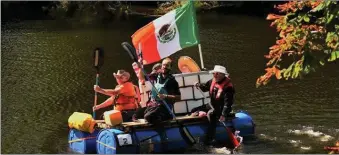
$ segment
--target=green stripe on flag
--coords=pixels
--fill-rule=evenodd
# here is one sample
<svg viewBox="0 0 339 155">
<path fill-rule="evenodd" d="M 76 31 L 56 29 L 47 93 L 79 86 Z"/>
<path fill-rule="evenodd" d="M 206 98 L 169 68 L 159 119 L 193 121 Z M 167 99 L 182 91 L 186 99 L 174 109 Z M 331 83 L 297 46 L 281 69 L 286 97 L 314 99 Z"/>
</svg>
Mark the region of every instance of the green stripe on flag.
<svg viewBox="0 0 339 155">
<path fill-rule="evenodd" d="M 188 3 L 181 7 L 175 10 L 176 12 L 175 18 L 176 20 L 176 24 L 178 28 L 179 34 L 179 39 L 181 48 L 184 48 L 199 44 L 199 33 L 197 24 L 195 8 L 193 3 L 194 2 L 190 1 Z"/>
</svg>

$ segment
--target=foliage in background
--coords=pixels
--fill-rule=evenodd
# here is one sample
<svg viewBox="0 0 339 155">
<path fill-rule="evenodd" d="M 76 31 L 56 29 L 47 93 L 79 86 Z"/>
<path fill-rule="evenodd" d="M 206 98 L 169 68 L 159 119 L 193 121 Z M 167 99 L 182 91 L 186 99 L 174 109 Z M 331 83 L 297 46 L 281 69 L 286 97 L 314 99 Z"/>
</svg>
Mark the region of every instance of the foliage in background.
<svg viewBox="0 0 339 155">
<path fill-rule="evenodd" d="M 270 50 L 269 54 L 264 56 L 269 60 L 266 65 L 268 67 L 265 69 L 266 73 L 258 78 L 256 82 L 256 86 L 266 85 L 272 78 L 281 79 L 294 79 L 307 74 L 319 67 L 328 63 L 332 63 L 339 58 L 339 6 L 337 1 L 291 1 L 284 4 L 274 7 L 279 10 L 280 15 L 274 14 L 270 14 L 267 16 L 267 20 L 273 20 L 271 26 L 276 28 L 277 32 L 279 32 L 279 38 L 274 45 L 269 48 Z"/>
<path fill-rule="evenodd" d="M 187 3 L 187 0 L 174 0 L 176 1 L 172 1 L 163 3 L 162 2 L 159 6 L 155 11 L 155 14 L 160 15 L 165 14 L 170 11 L 175 9 Z M 214 8 L 220 6 L 218 2 L 219 1 L 194 1 L 194 4 L 197 11 L 204 10 L 206 10 Z"/>
<path fill-rule="evenodd" d="M 129 8 L 128 2 L 114 1 L 60 1 L 56 2 L 52 2 L 54 3 L 48 6 L 42 8 L 45 10 L 49 12 L 49 15 L 56 19 L 61 18 L 70 18 L 68 17 L 76 18 L 80 18 L 84 20 L 89 22 L 93 20 L 104 21 L 109 21 L 115 18 L 120 18 L 120 17 L 128 14 Z"/>
</svg>

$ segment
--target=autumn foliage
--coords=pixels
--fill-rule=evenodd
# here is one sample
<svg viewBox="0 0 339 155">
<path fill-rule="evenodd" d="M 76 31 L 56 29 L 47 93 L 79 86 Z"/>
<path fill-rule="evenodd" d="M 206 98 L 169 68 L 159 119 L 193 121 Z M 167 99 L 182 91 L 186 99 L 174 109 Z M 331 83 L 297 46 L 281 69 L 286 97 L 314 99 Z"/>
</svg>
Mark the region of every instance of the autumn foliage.
<svg viewBox="0 0 339 155">
<path fill-rule="evenodd" d="M 270 60 L 266 63 L 267 68 L 265 69 L 266 73 L 258 78 L 256 84 L 257 87 L 267 84 L 271 78 L 282 79 L 297 78 L 314 71 L 317 67 L 334 61 L 339 58 L 339 6 L 336 1 L 291 1 L 284 4 L 276 6 L 275 7 L 279 12 L 279 14 L 270 14 L 267 16 L 267 20 L 273 20 L 270 26 L 275 27 L 279 35 L 278 39 L 275 44 L 269 48 L 269 53 L 265 57 Z"/>
</svg>

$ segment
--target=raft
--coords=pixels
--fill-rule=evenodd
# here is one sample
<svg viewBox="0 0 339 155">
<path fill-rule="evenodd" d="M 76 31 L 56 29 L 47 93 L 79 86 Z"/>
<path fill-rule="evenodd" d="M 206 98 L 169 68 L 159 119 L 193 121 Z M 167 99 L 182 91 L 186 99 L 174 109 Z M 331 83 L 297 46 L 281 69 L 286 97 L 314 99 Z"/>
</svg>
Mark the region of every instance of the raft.
<svg viewBox="0 0 339 155">
<path fill-rule="evenodd" d="M 160 153 L 165 152 L 185 149 L 189 147 L 182 137 L 179 132 L 179 128 L 174 121 L 170 121 L 165 123 L 164 130 L 160 131 L 150 127 L 145 123 L 136 123 L 132 122 L 128 123 L 123 123 L 123 127 L 121 130 L 117 129 L 110 129 L 110 128 L 101 130 L 97 137 L 97 141 L 96 145 L 98 154 L 128 154 L 151 153 Z M 204 140 L 208 125 L 206 117 L 197 117 L 185 116 L 183 117 L 178 117 L 178 120 L 182 121 L 188 129 L 191 134 L 196 140 L 197 142 L 201 142 Z M 237 113 L 234 119 L 225 122 L 228 127 L 235 127 L 235 129 L 240 131 L 240 136 L 245 136 L 254 134 L 254 124 L 251 117 L 245 112 L 242 111 Z M 220 123 L 216 129 L 216 140 L 220 142 L 228 142 L 229 138 L 224 126 Z M 165 135 L 161 138 L 161 134 Z"/>
<path fill-rule="evenodd" d="M 72 151 L 83 154 L 91 152 L 92 153 L 102 154 L 128 154 L 151 153 L 161 153 L 179 150 L 183 150 L 191 146 L 181 137 L 178 124 L 174 120 L 163 122 L 163 128 L 161 129 L 153 127 L 142 119 L 137 122 L 124 122 L 115 126 L 107 125 L 104 120 L 96 120 L 96 130 L 91 134 L 76 130 L 77 129 L 71 129 L 69 133 L 69 141 L 79 139 L 83 139 L 85 140 L 69 143 L 69 146 Z M 206 135 L 208 125 L 208 121 L 206 116 L 201 117 L 197 116 L 191 116 L 187 115 L 193 108 L 209 103 L 209 98 L 204 98 L 194 86 L 194 82 L 198 81 L 202 83 L 207 81 L 213 77 L 209 72 L 203 71 L 202 72 L 190 73 L 174 74 L 174 76 L 178 82 L 182 96 L 181 100 L 175 103 L 173 111 L 177 116 L 177 120 L 186 127 L 197 142 L 202 143 Z M 225 122 L 226 126 L 241 132 L 238 135 L 243 137 L 253 135 L 255 132 L 255 124 L 251 116 L 245 111 L 241 110 L 236 112 L 233 118 L 228 118 Z M 231 143 L 225 128 L 222 123 L 219 123 L 216 129 L 216 140 L 221 143 Z M 141 89 L 143 94 L 151 89 Z M 209 95 L 207 91 L 205 96 Z"/>
</svg>

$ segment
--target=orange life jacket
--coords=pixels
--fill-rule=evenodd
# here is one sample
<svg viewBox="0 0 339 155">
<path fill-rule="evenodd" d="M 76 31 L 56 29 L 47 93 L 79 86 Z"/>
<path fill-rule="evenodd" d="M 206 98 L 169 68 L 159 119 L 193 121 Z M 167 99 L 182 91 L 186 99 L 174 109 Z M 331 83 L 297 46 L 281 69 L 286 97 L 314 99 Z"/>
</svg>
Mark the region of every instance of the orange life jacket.
<svg viewBox="0 0 339 155">
<path fill-rule="evenodd" d="M 233 86 L 232 83 L 229 82 L 231 81 L 230 78 L 225 77 L 227 78 L 220 84 L 219 84 L 214 80 L 216 79 L 213 79 L 210 87 L 210 96 L 212 96 L 213 90 L 215 86 L 218 90 L 217 94 L 215 98 L 216 100 L 220 98 L 220 96 L 223 91 L 223 89 L 225 85 L 228 86 Z"/>
<path fill-rule="evenodd" d="M 132 110 L 137 109 L 140 96 L 140 94 L 137 88 L 138 87 L 134 85 L 130 82 L 126 82 L 122 84 L 117 86 L 116 88 L 120 88 L 119 93 L 116 97 L 115 102 L 115 110 Z"/>
</svg>

